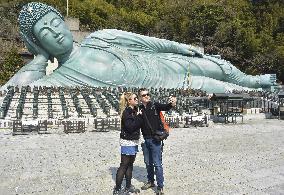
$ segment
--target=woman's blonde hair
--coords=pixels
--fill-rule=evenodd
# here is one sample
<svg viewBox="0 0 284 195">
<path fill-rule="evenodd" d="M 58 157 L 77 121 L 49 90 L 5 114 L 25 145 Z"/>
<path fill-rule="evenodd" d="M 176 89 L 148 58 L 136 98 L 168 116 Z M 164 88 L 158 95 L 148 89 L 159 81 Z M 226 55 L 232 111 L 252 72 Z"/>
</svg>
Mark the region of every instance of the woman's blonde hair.
<svg viewBox="0 0 284 195">
<path fill-rule="evenodd" d="M 129 92 L 123 92 L 123 93 L 120 98 L 119 108 L 120 116 L 122 116 L 122 114 L 125 109 L 128 105 L 128 101 L 132 98 L 130 97 L 135 93 Z"/>
</svg>

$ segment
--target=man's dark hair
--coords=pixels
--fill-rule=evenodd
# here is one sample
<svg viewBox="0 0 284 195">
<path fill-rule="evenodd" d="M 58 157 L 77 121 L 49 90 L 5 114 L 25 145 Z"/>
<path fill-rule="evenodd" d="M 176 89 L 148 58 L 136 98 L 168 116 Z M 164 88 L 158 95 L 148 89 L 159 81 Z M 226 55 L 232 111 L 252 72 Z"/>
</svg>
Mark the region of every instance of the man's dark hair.
<svg viewBox="0 0 284 195">
<path fill-rule="evenodd" d="M 138 91 L 139 96 L 141 96 L 141 92 L 144 91 L 148 91 L 148 89 L 146 88 L 140 88 Z"/>
</svg>

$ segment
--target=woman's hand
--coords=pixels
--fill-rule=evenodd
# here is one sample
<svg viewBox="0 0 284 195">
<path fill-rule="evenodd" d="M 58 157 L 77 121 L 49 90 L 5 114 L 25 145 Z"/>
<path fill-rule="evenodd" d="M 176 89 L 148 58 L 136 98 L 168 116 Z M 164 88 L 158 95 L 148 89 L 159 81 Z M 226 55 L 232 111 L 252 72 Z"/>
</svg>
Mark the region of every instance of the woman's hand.
<svg viewBox="0 0 284 195">
<path fill-rule="evenodd" d="M 47 59 L 48 60 L 50 56 L 46 51 L 39 46 L 37 45 L 25 35 L 22 32 L 21 35 L 23 39 L 25 44 L 29 51 L 35 55 L 40 55 Z"/>
<path fill-rule="evenodd" d="M 139 109 L 139 106 L 136 114 L 138 115 L 142 115 L 142 111 L 143 110 Z"/>
</svg>

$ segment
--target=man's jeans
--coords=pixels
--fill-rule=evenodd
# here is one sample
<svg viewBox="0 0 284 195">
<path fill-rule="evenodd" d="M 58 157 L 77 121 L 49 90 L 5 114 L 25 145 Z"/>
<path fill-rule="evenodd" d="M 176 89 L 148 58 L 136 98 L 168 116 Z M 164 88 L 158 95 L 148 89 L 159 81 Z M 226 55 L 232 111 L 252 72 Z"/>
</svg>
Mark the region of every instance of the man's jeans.
<svg viewBox="0 0 284 195">
<path fill-rule="evenodd" d="M 145 141 L 142 145 L 142 148 L 144 157 L 144 161 L 146 165 L 148 182 L 149 181 L 152 182 L 154 182 L 154 174 L 155 172 L 158 187 L 163 188 L 164 178 L 163 174 L 162 159 L 162 142 L 155 141 L 155 140 L 151 138 L 149 139 L 145 139 Z M 154 173 L 154 169 L 155 167 L 155 171 Z"/>
</svg>

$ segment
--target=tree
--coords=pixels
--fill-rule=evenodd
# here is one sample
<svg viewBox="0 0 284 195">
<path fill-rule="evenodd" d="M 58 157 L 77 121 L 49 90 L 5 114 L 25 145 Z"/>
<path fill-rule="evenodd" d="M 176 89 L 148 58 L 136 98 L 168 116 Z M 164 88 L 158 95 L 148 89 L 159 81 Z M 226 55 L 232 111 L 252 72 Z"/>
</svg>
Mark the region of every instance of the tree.
<svg viewBox="0 0 284 195">
<path fill-rule="evenodd" d="M 23 66 L 23 60 L 19 54 L 18 53 L 16 48 L 12 48 L 12 50 L 6 54 L 6 56 L 4 59 L 3 63 L 0 64 L 0 85 L 2 85 L 6 83 L 16 72 L 18 70 Z"/>
</svg>

